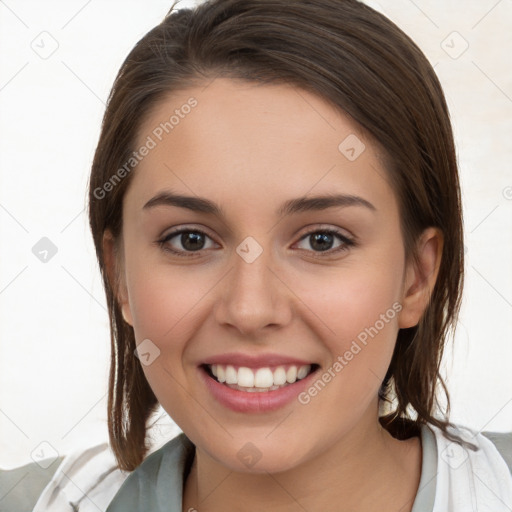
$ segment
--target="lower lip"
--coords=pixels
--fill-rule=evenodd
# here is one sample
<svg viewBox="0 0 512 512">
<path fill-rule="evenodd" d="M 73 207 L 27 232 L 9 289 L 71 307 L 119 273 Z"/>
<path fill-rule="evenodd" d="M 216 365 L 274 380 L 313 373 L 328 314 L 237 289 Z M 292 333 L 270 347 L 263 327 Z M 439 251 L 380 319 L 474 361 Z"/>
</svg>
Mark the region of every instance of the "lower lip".
<svg viewBox="0 0 512 512">
<path fill-rule="evenodd" d="M 316 370 L 304 378 L 286 386 L 276 390 L 263 392 L 248 392 L 236 390 L 220 383 L 209 375 L 203 367 L 199 367 L 198 369 L 208 389 L 215 399 L 224 406 L 236 412 L 251 413 L 261 413 L 274 411 L 283 407 L 294 400 L 309 384 L 316 372 Z"/>
</svg>

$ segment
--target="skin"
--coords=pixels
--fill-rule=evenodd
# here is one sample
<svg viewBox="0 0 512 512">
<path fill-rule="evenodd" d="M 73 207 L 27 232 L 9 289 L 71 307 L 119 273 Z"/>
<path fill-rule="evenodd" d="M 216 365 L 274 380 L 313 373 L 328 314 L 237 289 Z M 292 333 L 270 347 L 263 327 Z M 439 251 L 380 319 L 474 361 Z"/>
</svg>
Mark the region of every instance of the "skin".
<svg viewBox="0 0 512 512">
<path fill-rule="evenodd" d="M 399 329 L 416 325 L 425 309 L 437 276 L 442 247 L 442 233 L 431 227 L 418 240 L 420 267 L 405 262 L 397 199 L 386 177 L 376 145 L 364 137 L 353 122 L 314 94 L 285 85 L 263 85 L 218 78 L 206 87 L 194 87 L 169 95 L 146 118 L 138 131 L 140 144 L 174 110 L 195 96 L 199 104 L 138 164 L 123 202 L 123 226 L 119 257 L 115 256 L 113 237 L 106 231 L 104 239 L 106 262 L 112 277 L 119 270 L 118 295 L 125 320 L 134 328 L 137 343 L 150 338 L 161 354 L 143 370 L 160 403 L 196 446 L 196 458 L 184 488 L 183 510 L 216 511 L 230 510 L 235 499 L 238 510 L 309 511 L 410 511 L 418 488 L 422 458 L 420 438 L 398 441 L 379 425 L 377 393 L 390 362 Z M 277 353 L 318 363 L 324 373 L 349 347 L 353 340 L 397 302 L 403 307 L 334 378 L 306 406 L 295 400 L 276 412 L 249 414 L 230 411 L 213 399 L 198 376 L 198 365 L 207 357 L 228 352 L 252 354 Z M 358 206 L 338 207 L 277 217 L 276 210 L 288 199 L 334 192 L 357 195 L 372 203 L 377 211 Z M 225 219 L 172 206 L 159 206 L 143 211 L 143 206 L 163 189 L 213 200 L 223 208 Z M 205 230 L 204 249 L 184 257 L 174 256 L 155 243 L 175 227 Z M 336 254 L 331 251 L 344 244 L 334 237 L 330 255 L 319 250 L 305 233 L 314 228 L 335 229 L 358 243 Z M 349 134 L 355 134 L 367 147 L 355 161 L 349 161 L 337 148 Z M 264 251 L 250 264 L 235 251 L 248 235 L 254 238 Z M 249 469 L 236 455 L 248 441 L 255 445 L 262 458 Z M 177 235 L 166 246 L 186 252 Z"/>
</svg>

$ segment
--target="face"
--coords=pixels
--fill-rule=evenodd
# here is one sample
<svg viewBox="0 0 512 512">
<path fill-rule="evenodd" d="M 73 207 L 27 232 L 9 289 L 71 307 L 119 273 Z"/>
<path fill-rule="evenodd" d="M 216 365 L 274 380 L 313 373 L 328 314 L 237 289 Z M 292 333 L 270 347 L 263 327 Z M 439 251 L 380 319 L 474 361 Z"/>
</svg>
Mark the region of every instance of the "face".
<svg viewBox="0 0 512 512">
<path fill-rule="evenodd" d="M 140 128 L 138 146 L 149 147 L 137 165 L 123 203 L 121 284 L 119 295 L 125 320 L 133 326 L 145 375 L 159 402 L 197 447 L 213 459 L 236 471 L 281 471 L 297 466 L 337 445 L 352 431 L 377 427 L 377 393 L 390 362 L 398 330 L 418 323 L 421 307 L 412 299 L 416 273 L 405 264 L 397 200 L 377 154 L 377 148 L 358 131 L 357 126 L 314 94 L 284 85 L 262 85 L 218 78 L 208 85 L 174 93 L 153 110 Z M 247 461 L 260 458 L 254 467 Z"/>
</svg>

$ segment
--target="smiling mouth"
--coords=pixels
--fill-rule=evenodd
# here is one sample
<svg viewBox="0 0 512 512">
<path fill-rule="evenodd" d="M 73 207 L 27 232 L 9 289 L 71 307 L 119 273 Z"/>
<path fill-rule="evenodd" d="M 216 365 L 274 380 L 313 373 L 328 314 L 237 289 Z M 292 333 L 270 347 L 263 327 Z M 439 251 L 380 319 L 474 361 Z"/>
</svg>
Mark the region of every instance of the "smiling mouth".
<svg viewBox="0 0 512 512">
<path fill-rule="evenodd" d="M 241 366 L 218 364 L 206 364 L 201 366 L 207 374 L 214 380 L 232 389 L 247 392 L 266 392 L 278 390 L 291 385 L 298 381 L 303 379 L 318 369 L 319 365 L 315 364 L 301 365 L 282 365 L 275 367 L 250 368 Z"/>
</svg>

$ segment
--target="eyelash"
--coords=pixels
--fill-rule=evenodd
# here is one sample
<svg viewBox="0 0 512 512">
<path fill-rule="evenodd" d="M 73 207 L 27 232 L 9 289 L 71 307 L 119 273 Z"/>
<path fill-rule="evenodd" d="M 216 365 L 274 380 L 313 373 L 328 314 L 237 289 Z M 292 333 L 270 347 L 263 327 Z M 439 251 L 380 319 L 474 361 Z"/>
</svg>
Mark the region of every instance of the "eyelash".
<svg viewBox="0 0 512 512">
<path fill-rule="evenodd" d="M 330 256 L 342 252 L 347 251 L 348 249 L 357 245 L 355 240 L 349 238 L 339 232 L 339 231 L 331 229 L 321 229 L 317 228 L 302 235 L 299 242 L 314 234 L 320 233 L 324 234 L 333 235 L 339 239 L 343 244 L 339 247 L 335 249 L 331 249 L 324 251 L 312 251 L 305 249 L 300 249 L 313 253 L 316 257 L 323 258 L 323 255 Z M 168 234 L 157 242 L 158 246 L 163 250 L 179 257 L 190 258 L 194 257 L 194 255 L 199 254 L 206 249 L 195 251 L 180 251 L 170 248 L 166 245 L 170 240 L 178 235 L 185 233 L 194 233 L 199 234 L 211 239 L 210 235 L 199 229 L 182 228 Z"/>
</svg>

